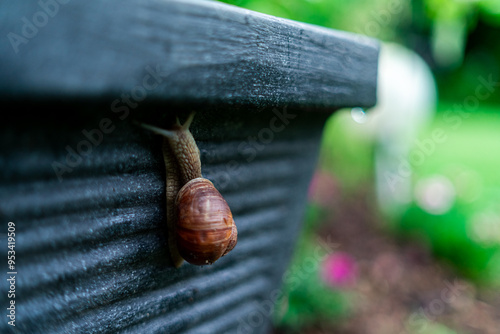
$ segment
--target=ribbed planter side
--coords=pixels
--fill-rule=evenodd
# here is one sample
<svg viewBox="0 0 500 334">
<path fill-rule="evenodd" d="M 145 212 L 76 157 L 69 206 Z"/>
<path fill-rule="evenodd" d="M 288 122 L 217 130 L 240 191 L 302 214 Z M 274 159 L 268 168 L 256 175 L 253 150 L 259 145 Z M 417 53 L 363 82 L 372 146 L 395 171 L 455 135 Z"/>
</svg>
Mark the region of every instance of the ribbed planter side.
<svg viewBox="0 0 500 334">
<path fill-rule="evenodd" d="M 212 180 L 231 206 L 239 231 L 239 242 L 234 251 L 211 266 L 201 267 L 185 264 L 179 269 L 172 268 L 167 254 L 164 193 L 164 171 L 159 138 L 126 121 L 112 119 L 114 128 L 71 172 L 64 173 L 60 182 L 53 169 L 53 162 L 67 163 L 68 146 L 76 151 L 86 139 L 81 130 L 93 130 L 105 116 L 84 118 L 69 126 L 56 116 L 35 120 L 20 120 L 15 124 L 4 124 L 0 133 L 1 157 L 0 206 L 3 230 L 7 230 L 6 221 L 16 223 L 17 283 L 17 306 L 16 329 L 24 333 L 109 333 L 122 330 L 138 333 L 234 333 L 239 330 L 244 333 L 262 333 L 269 324 L 269 307 L 274 301 L 294 247 L 302 216 L 307 188 L 315 163 L 325 114 L 311 114 L 288 109 L 289 124 L 272 121 L 281 131 L 271 132 L 269 123 L 283 110 L 274 109 L 255 113 L 208 111 L 198 113 L 192 127 L 201 152 L 204 176 Z M 3 320 L 0 325 L 1 332 L 7 332 L 10 326 Z M 249 146 L 252 137 L 257 139 L 258 146 Z"/>
</svg>

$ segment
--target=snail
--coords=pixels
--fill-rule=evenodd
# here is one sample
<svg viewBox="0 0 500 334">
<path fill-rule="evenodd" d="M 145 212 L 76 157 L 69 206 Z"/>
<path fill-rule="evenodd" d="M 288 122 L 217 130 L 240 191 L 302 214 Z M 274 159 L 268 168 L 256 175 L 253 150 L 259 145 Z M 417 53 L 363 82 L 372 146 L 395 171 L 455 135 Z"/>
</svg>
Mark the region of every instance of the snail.
<svg viewBox="0 0 500 334">
<path fill-rule="evenodd" d="M 211 181 L 202 177 L 201 170 L 200 152 L 189 129 L 195 114 L 191 113 L 185 123 L 181 125 L 178 117 L 175 124 L 169 131 L 145 124 L 139 124 L 144 128 L 163 136 L 163 152 L 166 171 L 166 206 L 169 250 L 174 266 L 179 267 L 185 260 L 191 264 L 200 265 L 211 264 L 234 248 L 237 242 L 237 229 L 233 219 L 231 211 L 227 203 Z"/>
</svg>

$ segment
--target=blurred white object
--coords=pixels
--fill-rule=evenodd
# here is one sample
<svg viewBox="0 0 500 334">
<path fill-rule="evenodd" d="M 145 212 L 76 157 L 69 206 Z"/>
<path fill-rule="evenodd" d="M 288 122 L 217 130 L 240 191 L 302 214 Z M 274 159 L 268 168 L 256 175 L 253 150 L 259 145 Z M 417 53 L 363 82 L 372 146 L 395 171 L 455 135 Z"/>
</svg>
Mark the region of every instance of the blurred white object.
<svg viewBox="0 0 500 334">
<path fill-rule="evenodd" d="M 441 215 L 446 213 L 451 209 L 454 204 L 456 193 L 453 183 L 449 179 L 442 175 L 436 175 L 419 180 L 415 186 L 415 198 L 418 206 L 430 214 L 435 215 Z"/>
<path fill-rule="evenodd" d="M 376 184 L 378 201 L 382 211 L 392 215 L 399 213 L 412 198 L 411 179 L 411 163 L 409 159 L 409 153 L 416 139 L 418 133 L 432 118 L 435 112 L 437 95 L 435 82 L 431 71 L 427 65 L 416 53 L 401 46 L 393 44 L 382 44 L 379 59 L 377 105 L 369 111 L 370 116 L 367 122 L 374 137 L 376 147 L 375 152 Z"/>
</svg>

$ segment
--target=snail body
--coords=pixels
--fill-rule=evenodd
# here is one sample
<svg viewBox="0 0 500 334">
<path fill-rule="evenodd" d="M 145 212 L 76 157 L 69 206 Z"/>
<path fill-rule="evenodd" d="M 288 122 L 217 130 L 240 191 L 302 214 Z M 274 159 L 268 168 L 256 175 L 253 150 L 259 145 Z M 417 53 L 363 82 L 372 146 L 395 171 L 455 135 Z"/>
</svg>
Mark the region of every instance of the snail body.
<svg viewBox="0 0 500 334">
<path fill-rule="evenodd" d="M 189 130 L 194 114 L 191 114 L 182 126 L 178 120 L 171 130 L 165 130 L 144 124 L 140 124 L 145 128 L 163 136 L 163 152 L 166 170 L 166 207 L 170 256 L 175 266 L 179 267 L 185 260 L 192 264 L 200 265 L 211 264 L 234 248 L 237 242 L 237 230 L 229 206 L 212 182 L 202 177 L 201 170 L 200 153 L 195 141 Z"/>
</svg>

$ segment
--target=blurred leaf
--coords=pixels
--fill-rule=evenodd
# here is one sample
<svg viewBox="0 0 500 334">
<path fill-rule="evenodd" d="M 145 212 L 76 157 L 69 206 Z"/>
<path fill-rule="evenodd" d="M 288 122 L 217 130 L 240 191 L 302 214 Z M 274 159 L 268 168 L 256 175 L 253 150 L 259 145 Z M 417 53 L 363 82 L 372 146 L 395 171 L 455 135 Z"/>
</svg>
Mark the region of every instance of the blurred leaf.
<svg viewBox="0 0 500 334">
<path fill-rule="evenodd" d="M 496 0 L 483 0 L 478 3 L 478 4 L 482 14 L 483 14 L 485 19 L 491 24 L 500 25 L 500 1 Z"/>
<path fill-rule="evenodd" d="M 480 1 L 439 0 L 424 0 L 429 18 L 436 20 L 443 21 L 453 22 L 454 21 L 462 21 L 470 12 L 477 4 Z"/>
</svg>

